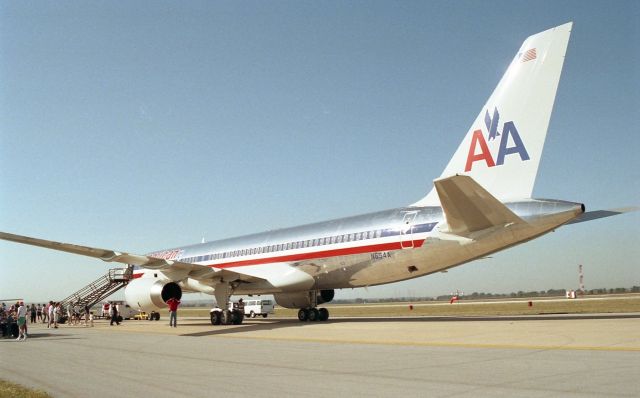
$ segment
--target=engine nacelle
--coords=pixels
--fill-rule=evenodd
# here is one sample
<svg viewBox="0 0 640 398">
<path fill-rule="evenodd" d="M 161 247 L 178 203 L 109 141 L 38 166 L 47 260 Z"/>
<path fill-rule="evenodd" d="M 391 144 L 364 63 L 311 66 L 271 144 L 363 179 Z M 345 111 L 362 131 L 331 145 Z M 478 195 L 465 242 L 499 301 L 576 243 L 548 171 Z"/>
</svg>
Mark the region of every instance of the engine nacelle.
<svg viewBox="0 0 640 398">
<path fill-rule="evenodd" d="M 278 305 L 287 308 L 308 308 L 313 306 L 312 299 L 314 294 L 316 294 L 316 305 L 317 305 L 329 302 L 333 300 L 335 293 L 336 292 L 332 289 L 325 290 L 304 292 L 288 293 L 275 293 L 274 298 Z"/>
<path fill-rule="evenodd" d="M 135 279 L 129 282 L 125 289 L 125 298 L 127 303 L 134 308 L 138 307 L 142 310 L 147 311 L 156 310 L 167 307 L 166 301 L 172 297 L 179 299 L 182 297 L 182 291 L 180 287 L 177 283 L 170 281 L 142 277 L 144 278 Z"/>
</svg>

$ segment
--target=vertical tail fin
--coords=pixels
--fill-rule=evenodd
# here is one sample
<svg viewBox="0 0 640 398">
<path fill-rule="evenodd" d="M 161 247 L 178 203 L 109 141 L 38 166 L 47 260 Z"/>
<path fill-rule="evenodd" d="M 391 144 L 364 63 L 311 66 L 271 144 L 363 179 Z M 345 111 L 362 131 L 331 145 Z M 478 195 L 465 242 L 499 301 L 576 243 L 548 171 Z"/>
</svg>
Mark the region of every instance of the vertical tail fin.
<svg viewBox="0 0 640 398">
<path fill-rule="evenodd" d="M 440 178 L 444 178 L 459 174 L 468 175 L 494 196 L 501 200 L 531 197 L 563 64 L 572 26 L 570 22 L 528 37 L 524 42 L 500 81 L 475 120 Z M 435 187 L 427 196 L 412 205 L 425 206 L 440 205 Z"/>
</svg>

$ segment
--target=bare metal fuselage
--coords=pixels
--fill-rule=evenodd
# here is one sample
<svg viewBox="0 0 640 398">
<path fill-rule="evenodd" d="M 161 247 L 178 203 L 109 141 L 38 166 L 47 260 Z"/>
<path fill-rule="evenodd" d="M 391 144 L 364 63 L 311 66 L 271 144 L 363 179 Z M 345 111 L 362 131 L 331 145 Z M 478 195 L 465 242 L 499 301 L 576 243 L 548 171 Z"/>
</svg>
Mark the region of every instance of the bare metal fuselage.
<svg viewBox="0 0 640 398">
<path fill-rule="evenodd" d="M 272 231 L 153 253 L 175 253 L 175 260 L 207 266 L 215 271 L 224 269 L 241 273 L 244 267 L 269 267 L 274 264 L 285 263 L 313 277 L 314 281 L 313 290 L 334 289 L 370 286 L 400 281 L 423 276 L 459 265 L 540 236 L 575 218 L 584 212 L 584 205 L 556 200 L 529 200 L 504 204 L 514 213 L 527 222 L 517 224 L 496 226 L 465 237 L 449 233 L 442 209 L 438 207 L 406 207 L 296 227 Z M 234 294 L 261 294 L 294 291 L 296 287 L 277 287 L 259 280 L 244 280 L 240 278 L 234 290 Z M 211 293 L 213 285 L 219 282 L 214 271 L 212 281 L 184 279 L 180 284 L 184 290 Z"/>
</svg>

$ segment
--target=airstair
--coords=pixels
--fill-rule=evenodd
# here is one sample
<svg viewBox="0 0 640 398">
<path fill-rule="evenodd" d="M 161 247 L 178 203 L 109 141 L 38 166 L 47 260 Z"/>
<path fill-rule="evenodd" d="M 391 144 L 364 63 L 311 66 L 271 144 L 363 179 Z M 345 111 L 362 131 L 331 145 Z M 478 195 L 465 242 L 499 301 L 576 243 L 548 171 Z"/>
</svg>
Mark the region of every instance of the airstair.
<svg viewBox="0 0 640 398">
<path fill-rule="evenodd" d="M 110 269 L 106 274 L 77 291 L 61 301 L 62 307 L 65 311 L 69 304 L 77 308 L 78 306 L 82 311 L 85 306 L 91 307 L 105 298 L 109 296 L 127 285 L 132 278 L 133 272 L 133 265 L 126 268 L 118 268 Z"/>
</svg>

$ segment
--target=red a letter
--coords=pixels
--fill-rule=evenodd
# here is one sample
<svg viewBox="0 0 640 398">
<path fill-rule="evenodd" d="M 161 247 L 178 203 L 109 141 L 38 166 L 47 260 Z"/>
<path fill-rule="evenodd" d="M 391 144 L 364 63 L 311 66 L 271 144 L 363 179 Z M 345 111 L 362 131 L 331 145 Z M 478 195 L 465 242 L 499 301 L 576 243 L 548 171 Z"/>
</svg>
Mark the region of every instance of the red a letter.
<svg viewBox="0 0 640 398">
<path fill-rule="evenodd" d="M 485 160 L 488 167 L 492 167 L 496 165 L 492 157 L 487 144 L 482 134 L 481 130 L 474 130 L 472 137 L 469 151 L 465 168 L 465 172 L 471 171 L 472 166 L 473 162 L 480 160 Z M 476 144 L 479 144 L 481 151 L 479 154 L 475 154 Z"/>
</svg>

